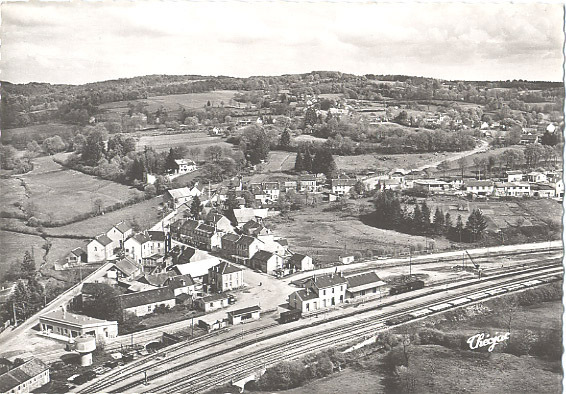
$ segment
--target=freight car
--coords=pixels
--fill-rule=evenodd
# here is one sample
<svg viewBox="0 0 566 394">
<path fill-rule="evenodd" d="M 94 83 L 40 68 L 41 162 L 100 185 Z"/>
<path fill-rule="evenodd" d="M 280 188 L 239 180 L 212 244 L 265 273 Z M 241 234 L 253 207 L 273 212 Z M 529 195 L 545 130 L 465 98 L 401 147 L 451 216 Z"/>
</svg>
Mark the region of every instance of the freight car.
<svg viewBox="0 0 566 394">
<path fill-rule="evenodd" d="M 394 286 L 390 289 L 390 295 L 394 295 L 403 293 L 419 289 L 422 289 L 424 286 L 424 282 L 421 280 L 417 280 L 413 281 Z"/>
<path fill-rule="evenodd" d="M 299 320 L 301 317 L 301 311 L 299 310 L 289 310 L 291 311 L 286 311 L 281 313 L 279 319 L 279 324 L 283 324 Z"/>
</svg>

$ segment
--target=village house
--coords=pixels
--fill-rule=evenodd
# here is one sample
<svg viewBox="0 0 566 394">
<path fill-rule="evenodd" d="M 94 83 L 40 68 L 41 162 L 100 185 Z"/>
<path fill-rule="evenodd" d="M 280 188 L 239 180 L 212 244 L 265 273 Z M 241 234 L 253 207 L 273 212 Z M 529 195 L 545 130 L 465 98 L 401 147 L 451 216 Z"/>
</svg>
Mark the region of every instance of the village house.
<svg viewBox="0 0 566 394">
<path fill-rule="evenodd" d="M 180 220 L 176 221 L 170 225 L 170 230 L 172 238 L 176 240 L 190 245 L 194 245 L 195 241 L 195 230 L 200 225 L 199 221 L 191 219 L 186 220 Z"/>
<path fill-rule="evenodd" d="M 175 160 L 175 167 L 173 171 L 173 174 L 178 175 L 186 174 L 195 171 L 197 168 L 196 164 L 193 160 L 187 159 L 179 159 Z"/>
<path fill-rule="evenodd" d="M 281 189 L 285 192 L 287 192 L 291 190 L 297 190 L 297 181 L 293 181 L 285 181 L 281 183 Z"/>
<path fill-rule="evenodd" d="M 563 198 L 564 196 L 564 183 L 562 179 L 558 179 L 556 182 L 549 184 L 555 188 L 555 193 L 556 197 Z"/>
<path fill-rule="evenodd" d="M 244 270 L 231 264 L 222 261 L 219 265 L 213 267 L 208 270 L 208 283 L 210 292 L 224 292 L 242 287 L 244 285 L 243 276 Z"/>
<path fill-rule="evenodd" d="M 433 193 L 442 192 L 450 189 L 450 184 L 441 180 L 429 179 L 422 179 L 418 180 L 413 180 L 413 188 L 417 190 L 429 193 Z"/>
<path fill-rule="evenodd" d="M 403 187 L 403 180 L 399 178 L 392 178 L 390 179 L 384 179 L 380 180 L 378 186 L 378 190 L 382 191 L 389 190 L 401 190 Z"/>
<path fill-rule="evenodd" d="M 256 236 L 263 235 L 267 235 L 271 234 L 271 230 L 267 228 L 261 223 L 258 221 L 254 219 L 252 219 L 244 224 L 244 226 L 242 226 L 242 231 L 244 235 Z"/>
<path fill-rule="evenodd" d="M 351 189 L 355 186 L 357 180 L 353 179 L 331 179 L 331 185 L 332 193 L 338 195 L 338 196 L 342 196 L 349 193 Z"/>
<path fill-rule="evenodd" d="M 260 270 L 260 271 L 271 275 L 275 275 L 276 270 L 283 268 L 283 257 L 274 253 L 269 252 L 264 250 L 258 250 L 252 257 L 249 261 L 249 266 L 254 269 Z"/>
<path fill-rule="evenodd" d="M 527 174 L 527 178 L 528 182 L 537 183 L 544 183 L 548 181 L 546 174 L 545 174 L 541 172 L 534 171 Z"/>
<path fill-rule="evenodd" d="M 220 260 L 216 257 L 210 255 L 208 258 L 184 264 L 177 264 L 170 268 L 180 275 L 189 275 L 193 278 L 202 278 L 208 274 L 208 270 L 216 265 L 220 264 Z"/>
<path fill-rule="evenodd" d="M 191 201 L 193 197 L 191 191 L 187 186 L 182 188 L 174 189 L 167 190 L 163 195 L 163 200 L 164 204 L 168 205 L 176 209 L 182 205 L 186 203 Z"/>
<path fill-rule="evenodd" d="M 470 180 L 465 182 L 464 186 L 466 192 L 470 194 L 474 194 L 480 196 L 484 196 L 491 195 L 494 189 L 493 182 L 484 180 Z"/>
<path fill-rule="evenodd" d="M 128 314 L 132 314 L 136 316 L 144 316 L 154 312 L 155 308 L 162 305 L 171 308 L 176 304 L 174 291 L 167 287 L 166 287 L 133 293 L 123 294 L 116 297 L 117 305 L 125 319 Z"/>
<path fill-rule="evenodd" d="M 531 196 L 535 197 L 544 198 L 552 198 L 556 197 L 556 191 L 555 187 L 551 186 L 552 185 L 542 183 L 536 184 L 532 183 L 534 184 L 529 185 L 531 186 Z"/>
<path fill-rule="evenodd" d="M 229 322 L 231 325 L 241 324 L 251 320 L 256 320 L 260 319 L 260 315 L 261 309 L 259 306 L 253 306 L 244 308 L 237 310 L 231 311 L 227 313 Z"/>
<path fill-rule="evenodd" d="M 301 254 L 295 253 L 288 259 L 287 264 L 292 267 L 294 271 L 308 271 L 314 269 L 314 265 L 311 257 Z"/>
<path fill-rule="evenodd" d="M 126 239 L 132 235 L 133 231 L 132 226 L 127 225 L 123 220 L 115 225 L 106 233 L 107 237 L 112 240 L 112 248 L 114 249 L 118 248 L 122 248 Z"/>
<path fill-rule="evenodd" d="M 193 244 L 198 247 L 209 251 L 216 250 L 220 249 L 221 245 L 221 240 L 222 234 L 215 231 L 215 227 L 201 223 L 196 227 L 194 231 Z"/>
<path fill-rule="evenodd" d="M 277 202 L 279 198 L 280 192 L 280 186 L 278 182 L 264 182 L 263 184 L 262 182 L 262 187 L 263 191 L 267 198 L 268 202 Z"/>
<path fill-rule="evenodd" d="M 206 223 L 214 227 L 216 231 L 227 233 L 233 233 L 234 231 L 229 219 L 225 216 L 217 213 L 210 212 L 210 213 L 206 215 L 205 220 Z"/>
<path fill-rule="evenodd" d="M 523 179 L 523 175 L 522 171 L 516 170 L 506 171 L 507 178 L 507 182 L 521 182 Z"/>
<path fill-rule="evenodd" d="M 233 234 L 225 234 L 221 239 L 221 248 L 222 252 L 225 256 L 229 256 L 236 255 L 237 253 L 237 243 L 240 237 L 239 235 Z"/>
<path fill-rule="evenodd" d="M 255 253 L 261 249 L 264 243 L 256 238 L 244 235 L 239 238 L 240 239 L 236 242 L 236 246 L 237 256 L 238 256 L 244 259 L 248 259 L 252 257 Z"/>
<path fill-rule="evenodd" d="M 238 209 L 234 209 L 233 212 L 238 227 L 240 227 L 249 221 L 255 219 L 265 219 L 268 215 L 268 209 L 266 208 L 261 209 L 253 208 L 240 208 Z"/>
<path fill-rule="evenodd" d="M 98 262 L 105 261 L 109 259 L 113 256 L 113 243 L 111 239 L 105 234 L 100 234 L 93 239 L 87 246 L 87 256 L 88 262 Z"/>
<path fill-rule="evenodd" d="M 20 394 L 33 392 L 50 382 L 49 366 L 37 358 L 33 358 L 23 363 L 0 375 L 0 393 L 9 393 Z"/>
<path fill-rule="evenodd" d="M 39 316 L 39 321 L 40 331 L 46 335 L 54 337 L 63 340 L 70 338 L 75 338 L 82 335 L 91 336 L 98 338 L 115 338 L 118 334 L 118 323 L 115 321 L 108 321 L 68 312 L 63 309 L 57 309 Z"/>
<path fill-rule="evenodd" d="M 345 299 L 347 284 L 347 280 L 339 274 L 333 274 L 332 275 L 316 276 L 307 280 L 303 289 L 293 293 L 289 296 L 289 304 L 291 308 L 299 310 L 303 313 L 308 313 L 322 309 L 326 309 L 338 304 L 344 303 Z"/>
<path fill-rule="evenodd" d="M 76 247 L 78 248 L 73 249 L 66 257 L 65 259 L 66 263 L 71 265 L 81 263 L 86 263 L 87 261 L 87 253 L 80 247 Z"/>
<path fill-rule="evenodd" d="M 190 275 L 178 275 L 174 270 L 156 274 L 147 274 L 136 281 L 140 283 L 156 287 L 168 287 L 173 291 L 175 298 L 181 294 L 194 294 L 196 291 L 195 282 Z"/>
<path fill-rule="evenodd" d="M 531 192 L 531 187 L 529 183 L 523 182 L 495 182 L 494 187 L 494 195 L 497 196 L 518 197 L 529 196 Z"/>
<path fill-rule="evenodd" d="M 131 280 L 138 275 L 141 275 L 143 271 L 142 265 L 137 263 L 131 259 L 126 257 L 115 262 L 106 272 L 105 277 L 112 283 L 116 283 L 121 280 Z"/>
<path fill-rule="evenodd" d="M 527 133 L 529 134 L 521 134 L 519 144 L 523 145 L 534 144 L 538 142 L 539 142 L 539 135 L 537 134 L 533 134 Z"/>
<path fill-rule="evenodd" d="M 165 250 L 165 233 L 161 231 L 144 231 L 146 232 L 136 234 L 127 240 L 124 245 L 126 255 L 132 258 L 137 263 L 149 267 L 153 265 L 152 261 L 156 258 L 158 260 L 163 257 Z"/>
<path fill-rule="evenodd" d="M 368 296 L 381 296 L 382 291 L 387 284 L 387 283 L 381 280 L 373 270 L 372 272 L 368 272 L 345 277 L 348 283 L 347 292 L 348 298 L 356 298 Z"/>
<path fill-rule="evenodd" d="M 176 245 L 172 249 L 169 253 L 172 259 L 172 264 L 184 264 L 204 260 L 210 258 L 210 255 L 206 252 L 189 246 L 183 245 L 182 246 Z"/>
<path fill-rule="evenodd" d="M 228 300 L 228 295 L 220 293 L 222 294 L 215 294 L 201 298 L 195 300 L 195 306 L 206 313 L 226 307 L 229 305 Z"/>
<path fill-rule="evenodd" d="M 320 187 L 317 183 L 317 177 L 312 175 L 307 175 L 309 176 L 301 176 L 299 182 L 299 191 L 306 191 L 310 193 L 318 192 Z"/>
</svg>

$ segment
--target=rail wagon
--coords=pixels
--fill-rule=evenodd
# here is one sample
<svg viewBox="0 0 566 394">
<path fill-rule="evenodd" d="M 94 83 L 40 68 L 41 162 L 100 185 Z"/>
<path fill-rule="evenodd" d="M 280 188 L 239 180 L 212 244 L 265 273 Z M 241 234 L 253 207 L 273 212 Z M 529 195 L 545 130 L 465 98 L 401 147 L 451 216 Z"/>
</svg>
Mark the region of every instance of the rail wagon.
<svg viewBox="0 0 566 394">
<path fill-rule="evenodd" d="M 419 310 L 409 313 L 409 315 L 414 316 L 412 317 L 417 318 L 428 315 L 432 313 L 433 313 L 430 309 L 426 308 Z"/>
<path fill-rule="evenodd" d="M 420 280 L 415 280 L 417 281 L 413 281 L 398 285 L 391 288 L 389 293 L 390 295 L 394 295 L 403 293 L 415 290 L 422 289 L 424 286 L 424 281 Z"/>
<path fill-rule="evenodd" d="M 475 301 L 476 300 L 477 300 L 489 297 L 489 294 L 485 293 L 479 293 L 470 295 L 467 297 Z"/>
<path fill-rule="evenodd" d="M 449 303 L 441 303 L 443 304 L 435 305 L 428 308 L 436 312 L 448 309 L 452 307 L 453 306 Z"/>
<path fill-rule="evenodd" d="M 453 305 L 454 306 L 456 306 L 471 302 L 472 301 L 468 298 L 464 298 L 466 297 L 450 301 L 449 303 Z"/>
<path fill-rule="evenodd" d="M 507 289 L 503 288 L 498 288 L 496 289 L 486 290 L 486 294 L 487 293 L 492 296 L 500 294 L 507 292 Z"/>
<path fill-rule="evenodd" d="M 280 324 L 283 324 L 299 320 L 301 317 L 301 311 L 299 310 L 289 310 L 291 311 L 286 311 L 281 313 L 279 319 Z"/>
<path fill-rule="evenodd" d="M 413 316 L 411 316 L 406 314 L 404 315 L 398 316 L 387 320 L 386 323 L 388 326 L 392 326 L 407 322 L 408 321 L 413 319 Z"/>
</svg>

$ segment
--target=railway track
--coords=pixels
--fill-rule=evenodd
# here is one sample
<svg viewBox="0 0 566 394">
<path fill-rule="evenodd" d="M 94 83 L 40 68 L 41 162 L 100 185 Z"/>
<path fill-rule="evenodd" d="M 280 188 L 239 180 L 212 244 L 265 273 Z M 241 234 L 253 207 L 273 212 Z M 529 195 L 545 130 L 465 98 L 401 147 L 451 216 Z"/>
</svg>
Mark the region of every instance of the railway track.
<svg viewBox="0 0 566 394">
<path fill-rule="evenodd" d="M 415 306 L 407 307 L 377 317 L 371 317 L 327 329 L 312 336 L 307 335 L 294 341 L 288 341 L 263 350 L 256 358 L 264 360 L 272 360 L 271 363 L 276 362 L 277 353 L 284 349 L 293 350 L 292 346 L 306 347 L 310 339 L 316 341 L 316 349 L 321 347 L 321 334 L 326 338 L 328 346 L 334 343 L 337 334 L 336 330 L 346 330 L 339 340 L 343 344 L 346 337 L 358 338 L 376 330 L 376 324 L 382 324 L 386 319 L 405 314 L 415 309 Z M 154 380 L 215 357 L 225 355 L 249 346 L 301 329 L 306 327 L 298 327 L 289 331 L 276 333 L 254 340 L 250 340 L 229 348 L 220 350 L 192 360 L 185 362 L 147 376 L 149 381 Z M 185 376 L 159 387 L 160 389 L 177 391 L 189 387 L 182 383 L 187 381 L 187 385 L 194 385 L 197 379 L 202 379 L 207 374 L 207 370 L 203 370 L 194 374 Z M 104 381 L 96 383 L 83 389 L 81 393 L 99 392 L 103 388 L 114 386 L 119 382 L 132 378 L 143 371 L 137 370 L 113 380 L 109 381 L 112 377 L 104 377 Z M 533 276 L 540 276 L 542 270 L 547 270 L 557 264 L 551 264 L 546 266 L 513 272 L 491 278 L 491 280 L 514 275 L 526 275 L 521 281 L 533 280 Z M 247 374 L 250 370 L 237 370 L 234 365 L 239 360 L 231 360 L 228 365 L 217 364 L 210 373 L 218 375 L 220 367 L 230 371 L 230 378 L 222 377 L 226 382 L 239 374 Z M 213 343 L 168 359 L 157 361 L 147 366 L 146 370 L 157 368 L 192 353 L 212 347 L 216 344 Z M 145 380 L 141 379 L 122 386 L 111 392 L 123 392 L 143 384 Z M 456 296 L 447 296 L 435 299 L 430 305 L 436 305 L 446 302 Z M 347 317 L 361 312 L 355 312 L 347 315 L 343 315 L 333 319 L 328 319 L 309 326 L 310 327 Z M 510 279 L 496 285 L 498 288 L 518 281 L 517 279 Z M 465 295 L 470 294 L 480 293 L 480 290 L 471 290 L 458 295 L 457 298 L 461 298 Z M 382 304 L 364 311 L 381 308 L 386 306 Z M 224 343 L 235 337 L 231 337 L 217 342 Z M 489 287 L 487 279 L 479 283 L 487 283 L 482 289 Z M 556 267 L 552 272 L 555 276 L 560 270 Z M 241 357 L 253 357 L 254 353 Z M 129 369 L 134 369 L 142 364 L 138 364 Z M 355 333 L 354 337 L 348 330 Z M 257 363 L 252 367 L 257 369 Z M 153 392 L 158 388 L 150 390 Z M 474 284 L 478 284 L 477 280 Z M 446 291 L 442 289 L 438 291 Z"/>
<path fill-rule="evenodd" d="M 338 327 L 333 327 L 326 330 L 280 344 L 271 345 L 266 348 L 241 356 L 152 388 L 149 392 L 156 393 L 176 392 L 199 393 L 218 385 L 232 381 L 236 381 L 252 374 L 263 366 L 273 365 L 278 362 L 302 356 L 311 352 L 354 341 L 369 335 L 375 335 L 376 330 L 385 329 L 387 319 L 413 313 L 416 308 L 412 306 L 376 317 L 372 317 Z M 527 288 L 526 286 L 520 285 L 514 280 L 510 280 L 487 289 L 471 290 L 457 296 L 449 296 L 421 304 L 418 311 L 429 310 L 428 314 L 412 317 L 415 319 L 445 311 L 447 307 L 436 311 L 428 309 L 437 306 L 458 300 L 458 304 L 452 307 L 458 307 L 464 305 L 460 300 L 470 297 L 467 303 L 474 303 L 493 296 L 488 291 L 499 293 Z M 547 283 L 539 279 L 523 278 L 520 283 L 528 283 L 529 287 Z M 558 280 L 558 276 L 553 272 L 546 276 L 551 280 Z"/>
</svg>

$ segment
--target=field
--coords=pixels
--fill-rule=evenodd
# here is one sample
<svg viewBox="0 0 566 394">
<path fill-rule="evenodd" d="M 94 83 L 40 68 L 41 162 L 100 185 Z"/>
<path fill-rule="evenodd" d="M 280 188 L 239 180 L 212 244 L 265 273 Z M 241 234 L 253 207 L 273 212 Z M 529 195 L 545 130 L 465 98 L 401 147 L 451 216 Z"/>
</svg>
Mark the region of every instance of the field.
<svg viewBox="0 0 566 394">
<path fill-rule="evenodd" d="M 33 246 L 36 263 L 40 263 L 41 257 L 45 254 L 41 246 L 45 244 L 45 240 L 38 236 L 17 233 L 6 231 L 0 231 L 0 247 L 2 251 L 0 255 L 0 281 L 1 283 L 4 273 L 10 268 L 14 262 L 21 262 L 25 251 L 28 250 L 31 252 Z"/>
<path fill-rule="evenodd" d="M 319 143 L 323 143 L 327 140 L 325 138 L 317 137 L 310 135 L 306 134 L 302 134 L 293 138 L 294 143 L 310 142 Z"/>
<path fill-rule="evenodd" d="M 262 172 L 281 172 L 290 170 L 294 168 L 296 157 L 296 153 L 292 152 L 272 151 L 269 155 L 268 159 L 266 163 L 262 165 Z"/>
<path fill-rule="evenodd" d="M 146 104 L 149 111 L 154 112 L 161 107 L 169 111 L 178 111 L 180 106 L 186 109 L 199 109 L 204 107 L 210 100 L 211 106 L 217 107 L 220 106 L 222 101 L 227 106 L 237 92 L 238 91 L 226 90 L 219 90 L 202 93 L 194 93 L 160 96 L 155 96 L 144 99 L 128 101 L 122 101 L 103 104 L 99 106 L 101 110 L 110 110 L 113 112 L 118 112 L 123 113 L 128 111 L 128 103 L 135 104 L 139 102 Z"/>
<path fill-rule="evenodd" d="M 14 205 L 25 200 L 25 189 L 21 185 L 21 181 L 15 178 L 4 178 L 0 180 L 0 194 L 1 210 L 8 213 L 13 214 L 22 214 L 21 210 Z"/>
<path fill-rule="evenodd" d="M 430 165 L 434 162 L 445 160 L 451 157 L 454 153 L 424 153 L 420 154 L 393 154 L 389 155 L 377 154 L 369 154 L 353 156 L 334 156 L 338 168 L 343 171 L 360 173 L 364 170 L 392 170 L 398 168 L 402 168 L 407 170 L 414 169 L 424 166 Z"/>
<path fill-rule="evenodd" d="M 19 176 L 25 183 L 30 196 L 24 201 L 27 211 L 40 220 L 68 220 L 78 215 L 87 213 L 93 210 L 94 201 L 100 199 L 104 208 L 116 203 L 125 201 L 139 194 L 139 190 L 110 181 L 101 179 L 65 168 L 54 162 L 50 156 L 37 158 L 34 162 L 36 166 L 32 172 Z M 11 201 L 0 201 L 4 206 Z"/>
<path fill-rule="evenodd" d="M 200 158 L 204 157 L 204 149 L 209 146 L 217 145 L 223 148 L 233 149 L 233 145 L 224 141 L 219 137 L 210 136 L 205 133 L 181 133 L 177 134 L 162 134 L 144 135 L 140 137 L 137 143 L 137 149 L 142 150 L 144 146 L 151 146 L 157 151 L 169 150 L 169 148 L 179 146 L 185 146 L 189 148 L 196 147 L 200 148 L 201 150 Z"/>
<path fill-rule="evenodd" d="M 462 215 L 462 219 L 466 221 L 468 215 L 474 208 L 479 208 L 487 218 L 488 226 L 488 230 L 496 232 L 502 229 L 515 226 L 527 227 L 533 225 L 545 225 L 545 221 L 554 221 L 559 223 L 562 216 L 562 207 L 560 203 L 550 199 L 530 200 L 504 201 L 470 202 L 453 197 L 435 196 L 429 204 L 433 212 L 439 206 L 445 213 L 449 212 L 454 221 L 458 215 Z M 466 210 L 458 212 L 459 202 L 462 202 Z"/>
<path fill-rule="evenodd" d="M 312 256 L 316 261 L 325 263 L 338 261 L 338 256 L 344 256 L 359 252 L 365 256 L 369 249 L 376 256 L 382 254 L 384 248 L 399 252 L 408 250 L 409 245 L 425 247 L 426 237 L 414 236 L 376 228 L 365 224 L 356 216 L 360 213 L 370 213 L 373 209 L 373 204 L 360 200 L 349 202 L 349 206 L 344 212 L 336 211 L 323 211 L 330 205 L 322 204 L 289 214 L 289 221 L 282 218 L 274 218 L 269 221 L 274 233 L 288 239 L 291 246 L 294 251 Z M 436 249 L 445 249 L 449 247 L 449 242 L 444 239 L 434 239 L 434 245 Z M 432 240 L 428 238 L 429 248 Z"/>
<path fill-rule="evenodd" d="M 149 228 L 157 223 L 161 217 L 159 206 L 162 201 L 162 197 L 154 197 L 154 198 L 99 216 L 75 223 L 64 226 L 44 229 L 48 235 L 55 235 L 59 236 L 72 234 L 87 237 L 93 237 L 101 233 L 109 230 L 112 225 L 121 221 L 125 221 L 130 224 L 137 222 L 142 229 Z"/>
</svg>

